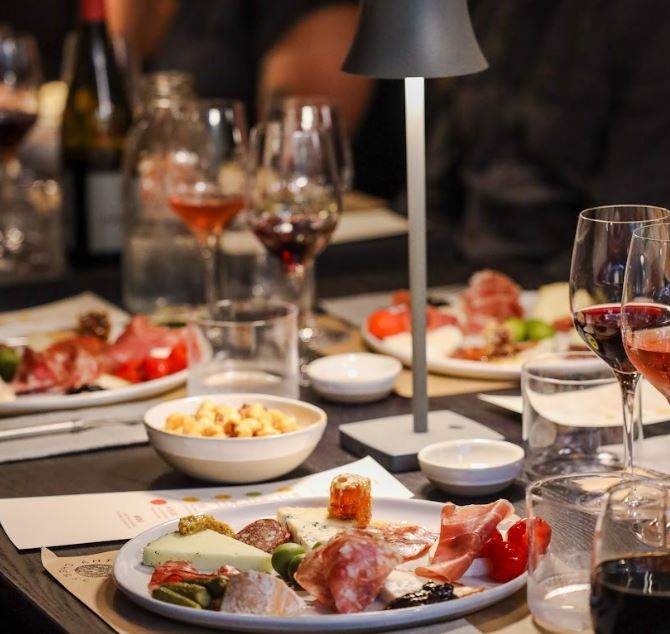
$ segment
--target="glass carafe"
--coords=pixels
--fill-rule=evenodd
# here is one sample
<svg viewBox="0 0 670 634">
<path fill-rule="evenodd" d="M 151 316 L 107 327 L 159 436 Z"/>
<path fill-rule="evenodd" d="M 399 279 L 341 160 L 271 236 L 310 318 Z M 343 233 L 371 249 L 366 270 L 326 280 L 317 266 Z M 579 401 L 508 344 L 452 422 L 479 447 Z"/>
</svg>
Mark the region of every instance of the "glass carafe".
<svg viewBox="0 0 670 634">
<path fill-rule="evenodd" d="M 143 80 L 142 95 L 135 114 L 136 120 L 129 134 L 124 162 L 125 237 L 123 255 L 123 297 L 128 310 L 149 314 L 179 312 L 180 307 L 201 303 L 204 272 L 195 239 L 170 208 L 167 200 L 164 179 L 169 142 L 177 131 L 181 118 L 190 116 L 195 110 L 195 96 L 192 77 L 186 73 L 174 72 L 162 72 L 149 75 Z"/>
</svg>

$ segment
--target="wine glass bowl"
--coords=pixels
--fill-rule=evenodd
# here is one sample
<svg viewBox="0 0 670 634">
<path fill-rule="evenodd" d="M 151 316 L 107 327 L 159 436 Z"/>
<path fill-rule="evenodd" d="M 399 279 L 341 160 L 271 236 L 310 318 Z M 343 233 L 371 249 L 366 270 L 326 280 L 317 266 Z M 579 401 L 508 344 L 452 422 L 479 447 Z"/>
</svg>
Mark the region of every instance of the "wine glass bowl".
<svg viewBox="0 0 670 634">
<path fill-rule="evenodd" d="M 166 183 L 168 201 L 173 211 L 191 231 L 200 243 L 206 265 L 205 288 L 206 301 L 211 307 L 220 299 L 221 265 L 220 241 L 222 232 L 245 207 L 247 145 L 246 122 L 242 103 L 234 100 L 209 100 L 199 102 L 196 109 L 186 107 L 180 114 L 169 154 Z"/>
<path fill-rule="evenodd" d="M 621 386 L 624 418 L 624 462 L 629 471 L 633 470 L 633 447 L 636 436 L 641 434 L 641 423 L 636 415 L 635 396 L 640 375 L 626 353 L 621 332 L 621 303 L 624 290 L 624 278 L 631 239 L 635 230 L 670 218 L 670 211 L 664 208 L 642 205 L 612 205 L 587 209 L 580 213 L 573 249 L 570 279 L 570 303 L 576 329 L 588 347 L 612 368 Z"/>
</svg>

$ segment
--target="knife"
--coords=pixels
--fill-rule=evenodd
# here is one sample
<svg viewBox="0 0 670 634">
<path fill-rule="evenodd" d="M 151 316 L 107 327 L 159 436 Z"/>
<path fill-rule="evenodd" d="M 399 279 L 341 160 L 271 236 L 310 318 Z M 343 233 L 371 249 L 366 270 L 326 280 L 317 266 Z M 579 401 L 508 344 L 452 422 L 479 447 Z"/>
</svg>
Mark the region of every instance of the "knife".
<svg viewBox="0 0 670 634">
<path fill-rule="evenodd" d="M 89 421 L 78 419 L 67 421 L 22 427 L 4 430 L 0 430 L 0 441 L 12 440 L 35 437 L 68 433 L 75 433 L 87 430 L 110 425 L 133 425 L 141 423 L 141 419 L 134 418 L 132 419 L 112 419 L 90 420 Z"/>
</svg>

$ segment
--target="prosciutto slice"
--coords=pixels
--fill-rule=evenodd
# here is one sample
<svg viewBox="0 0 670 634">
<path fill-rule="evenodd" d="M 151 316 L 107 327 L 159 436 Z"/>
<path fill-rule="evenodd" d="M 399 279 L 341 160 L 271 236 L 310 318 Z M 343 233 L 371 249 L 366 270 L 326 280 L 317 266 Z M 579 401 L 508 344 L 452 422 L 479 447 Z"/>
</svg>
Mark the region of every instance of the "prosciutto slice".
<svg viewBox="0 0 670 634">
<path fill-rule="evenodd" d="M 500 522 L 513 512 L 513 505 L 508 501 L 502 499 L 489 504 L 479 505 L 457 506 L 449 502 L 443 507 L 441 517 L 441 529 L 437 548 L 430 564 L 415 569 L 417 575 L 437 580 L 444 583 L 457 581 L 463 576 L 481 550 L 484 544 L 491 536 Z"/>
<path fill-rule="evenodd" d="M 325 545 L 309 552 L 295 574 L 295 578 L 299 585 L 311 594 L 322 604 L 341 613 L 360 612 L 375 599 L 387 577 L 402 558 L 381 536 L 364 529 L 351 529 L 340 532 Z"/>
<path fill-rule="evenodd" d="M 466 317 L 466 332 L 471 333 L 480 332 L 488 322 L 495 321 L 499 323 L 509 318 L 523 316 L 523 309 L 520 303 L 520 295 L 521 289 L 507 276 L 499 272 L 491 270 L 484 270 L 474 274 L 470 279 L 468 287 L 461 296 Z"/>
<path fill-rule="evenodd" d="M 135 316 L 113 345 L 108 347 L 107 352 L 108 358 L 119 364 L 125 363 L 132 360 L 146 358 L 155 348 L 163 348 L 170 349 L 183 341 L 182 330 L 163 327 L 153 324 L 144 316 Z"/>
</svg>

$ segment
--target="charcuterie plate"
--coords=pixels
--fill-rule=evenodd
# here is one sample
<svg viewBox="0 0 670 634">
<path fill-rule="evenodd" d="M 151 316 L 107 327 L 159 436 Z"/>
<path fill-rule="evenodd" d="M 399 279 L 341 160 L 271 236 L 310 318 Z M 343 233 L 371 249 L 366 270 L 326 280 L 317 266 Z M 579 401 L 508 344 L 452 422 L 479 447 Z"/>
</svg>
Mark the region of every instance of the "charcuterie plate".
<svg viewBox="0 0 670 634">
<path fill-rule="evenodd" d="M 151 611 L 182 622 L 228 631 L 263 632 L 353 631 L 368 631 L 403 628 L 429 622 L 454 619 L 487 607 L 509 596 L 525 585 L 525 573 L 505 583 L 496 583 L 488 580 L 485 560 L 476 558 L 458 583 L 475 591 L 470 594 L 432 604 L 395 609 L 385 609 L 379 598 L 359 612 L 339 614 L 322 606 L 302 592 L 307 607 L 299 613 L 289 616 L 263 615 L 205 609 L 195 609 L 153 599 L 148 587 L 154 569 L 142 563 L 144 550 L 149 543 L 177 530 L 178 520 L 173 520 L 151 529 L 131 540 L 119 551 L 114 568 L 114 578 L 118 588 L 134 602 Z M 372 519 L 384 522 L 411 522 L 439 534 L 443 504 L 428 501 L 373 498 Z M 236 531 L 261 518 L 276 518 L 281 506 L 328 507 L 328 498 L 306 498 L 292 501 L 283 500 L 247 505 L 214 513 L 216 518 L 227 523 Z M 410 571 L 428 562 L 428 554 L 420 558 L 400 564 L 400 569 Z"/>
</svg>

